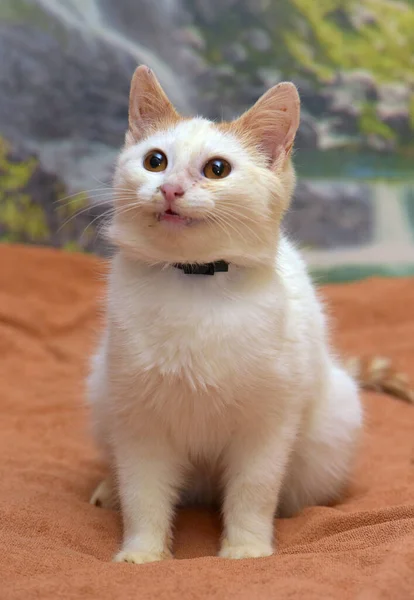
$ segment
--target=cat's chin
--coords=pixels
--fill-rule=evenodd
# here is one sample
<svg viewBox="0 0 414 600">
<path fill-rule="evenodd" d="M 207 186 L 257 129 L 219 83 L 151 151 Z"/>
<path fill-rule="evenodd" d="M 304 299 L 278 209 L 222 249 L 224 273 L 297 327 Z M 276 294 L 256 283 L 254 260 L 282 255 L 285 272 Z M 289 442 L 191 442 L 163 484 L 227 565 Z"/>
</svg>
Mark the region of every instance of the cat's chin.
<svg viewBox="0 0 414 600">
<path fill-rule="evenodd" d="M 201 222 L 203 220 L 190 217 L 184 216 L 170 210 L 162 213 L 159 213 L 156 215 L 157 221 L 166 227 L 173 230 L 179 228 L 193 226 Z"/>
</svg>

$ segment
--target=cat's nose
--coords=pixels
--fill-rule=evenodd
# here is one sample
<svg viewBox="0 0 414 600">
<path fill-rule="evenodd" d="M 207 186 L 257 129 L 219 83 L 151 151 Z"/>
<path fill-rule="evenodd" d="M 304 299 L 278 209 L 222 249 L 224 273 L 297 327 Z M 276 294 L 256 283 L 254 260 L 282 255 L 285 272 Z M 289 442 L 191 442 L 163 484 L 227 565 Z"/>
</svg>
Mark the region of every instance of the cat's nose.
<svg viewBox="0 0 414 600">
<path fill-rule="evenodd" d="M 171 205 L 176 199 L 176 198 L 180 197 L 184 195 L 184 190 L 181 185 L 177 184 L 169 183 L 161 185 L 160 189 L 166 200 Z"/>
</svg>

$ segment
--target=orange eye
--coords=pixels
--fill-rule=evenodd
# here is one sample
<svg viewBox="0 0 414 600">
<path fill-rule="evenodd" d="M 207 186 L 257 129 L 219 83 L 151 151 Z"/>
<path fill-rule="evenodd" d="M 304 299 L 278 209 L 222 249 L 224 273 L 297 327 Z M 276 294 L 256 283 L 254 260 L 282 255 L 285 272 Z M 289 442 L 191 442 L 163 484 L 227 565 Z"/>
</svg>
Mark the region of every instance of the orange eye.
<svg viewBox="0 0 414 600">
<path fill-rule="evenodd" d="M 165 154 L 159 150 L 152 150 L 147 153 L 144 159 L 143 163 L 146 170 L 156 172 L 164 171 L 166 168 L 168 163 Z"/>
<path fill-rule="evenodd" d="M 203 170 L 204 176 L 210 179 L 219 179 L 227 177 L 231 171 L 231 167 L 229 163 L 225 160 L 220 158 L 213 158 L 207 162 Z"/>
</svg>

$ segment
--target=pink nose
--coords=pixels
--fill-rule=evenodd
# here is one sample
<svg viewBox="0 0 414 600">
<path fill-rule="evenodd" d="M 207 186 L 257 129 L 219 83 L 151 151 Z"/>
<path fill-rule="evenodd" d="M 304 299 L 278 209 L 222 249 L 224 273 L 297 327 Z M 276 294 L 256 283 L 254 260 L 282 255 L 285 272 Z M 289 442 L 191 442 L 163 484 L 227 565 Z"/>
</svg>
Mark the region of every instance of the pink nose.
<svg viewBox="0 0 414 600">
<path fill-rule="evenodd" d="M 176 198 L 184 195 L 184 191 L 181 185 L 177 184 L 166 183 L 161 186 L 160 189 L 164 196 L 164 197 L 169 204 L 172 204 Z"/>
</svg>

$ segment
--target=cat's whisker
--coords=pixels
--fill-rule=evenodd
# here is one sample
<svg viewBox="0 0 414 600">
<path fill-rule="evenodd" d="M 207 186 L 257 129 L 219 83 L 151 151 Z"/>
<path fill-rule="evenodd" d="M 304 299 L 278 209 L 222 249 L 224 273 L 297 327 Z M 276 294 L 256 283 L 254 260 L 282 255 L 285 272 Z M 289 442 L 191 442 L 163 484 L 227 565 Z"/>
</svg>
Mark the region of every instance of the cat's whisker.
<svg viewBox="0 0 414 600">
<path fill-rule="evenodd" d="M 134 203 L 133 204 L 127 205 L 121 208 L 122 209 L 118 209 L 114 212 L 116 212 L 117 216 L 123 216 L 129 212 L 138 208 L 142 204 Z"/>
<path fill-rule="evenodd" d="M 229 211 L 228 213 L 224 213 L 224 215 L 229 217 L 234 221 L 235 221 L 241 225 L 248 231 L 261 243 L 262 239 L 250 226 L 246 224 L 245 220 L 240 217 L 239 215 L 235 215 L 233 212 Z M 253 219 L 248 219 L 255 224 L 257 222 Z"/>
<path fill-rule="evenodd" d="M 221 224 L 219 220 L 212 215 L 209 215 L 206 219 L 210 225 L 217 226 L 226 234 L 224 235 L 228 235 L 228 233 L 225 229 L 223 225 Z"/>
<path fill-rule="evenodd" d="M 95 189 L 80 191 L 70 194 L 62 198 L 59 198 L 54 201 L 54 204 L 61 203 L 62 203 L 73 198 L 77 199 L 77 197 L 81 196 L 85 196 L 90 197 L 87 195 L 97 192 L 103 191 L 102 188 L 95 188 Z M 107 192 L 109 191 L 105 190 L 107 194 Z"/>
<path fill-rule="evenodd" d="M 217 212 L 228 215 L 232 216 L 236 216 L 244 220 L 252 222 L 257 225 L 257 215 L 256 213 L 252 208 L 249 212 L 252 216 L 245 214 L 246 207 L 243 207 L 243 212 L 240 212 L 240 206 L 236 204 L 232 205 L 224 206 L 219 206 L 216 208 Z"/>
<path fill-rule="evenodd" d="M 102 206 L 106 206 L 107 202 L 102 202 L 100 203 L 90 204 L 86 207 L 72 215 L 66 220 L 62 224 L 58 229 L 57 232 L 58 233 L 72 221 L 82 215 Z M 115 206 L 110 206 L 107 211 L 102 214 L 97 215 L 92 222 L 93 222 L 98 218 L 102 218 L 107 215 L 111 212 L 115 212 Z M 131 198 L 126 198 L 123 200 L 129 201 Z M 89 227 L 91 223 L 89 223 L 87 227 Z"/>
<path fill-rule="evenodd" d="M 120 209 L 116 209 L 113 207 L 111 207 L 101 215 L 97 215 L 90 223 L 89 222 L 82 232 L 81 236 L 83 236 L 90 227 L 97 221 L 101 219 L 102 223 L 98 226 L 102 228 L 105 224 L 106 220 L 110 218 L 116 212 L 117 215 L 123 215 L 133 209 L 136 208 L 136 204 L 135 204 L 125 206 Z"/>
<path fill-rule="evenodd" d="M 112 183 L 110 182 L 104 182 L 99 179 L 99 178 L 94 175 L 92 175 L 92 178 L 98 183 L 105 187 L 110 188 L 112 187 Z"/>
<path fill-rule="evenodd" d="M 235 212 L 244 218 L 251 219 L 251 218 L 247 213 L 251 214 L 255 217 L 257 217 L 257 213 L 255 209 L 251 207 L 244 205 L 241 214 L 240 211 L 240 204 L 235 202 L 230 202 L 226 201 L 225 203 L 221 203 L 217 205 L 216 210 L 219 212 L 225 212 L 233 215 Z M 257 222 L 257 218 L 252 221 Z"/>
<path fill-rule="evenodd" d="M 251 218 L 246 215 L 237 215 L 232 211 L 228 209 L 228 210 L 223 209 L 223 207 L 221 207 L 215 211 L 223 217 L 228 217 L 235 221 L 241 225 L 249 231 L 259 242 L 263 239 L 258 236 L 258 234 L 245 222 L 248 221 L 252 223 L 256 225 L 257 220 Z"/>
<path fill-rule="evenodd" d="M 87 207 L 76 213 L 63 222 L 58 229 L 57 232 L 58 233 L 71 222 L 76 218 L 90 211 L 91 210 L 91 206 L 87 206 Z"/>
<path fill-rule="evenodd" d="M 227 227 L 233 231 L 237 236 L 243 235 L 243 231 L 239 228 L 236 227 L 234 223 L 229 222 L 229 220 L 224 219 L 224 216 L 219 214 L 219 210 L 215 217 L 220 217 L 225 227 Z M 235 215 L 229 213 L 232 219 L 239 223 L 251 234 L 260 242 L 263 241 L 254 230 L 243 222 L 239 221 Z"/>
<path fill-rule="evenodd" d="M 230 209 L 226 210 L 221 208 L 216 210 L 217 213 L 224 217 L 229 217 L 240 222 L 252 222 L 256 224 L 257 224 L 257 218 L 256 220 L 252 218 L 245 215 L 236 214 L 234 210 Z"/>
<path fill-rule="evenodd" d="M 231 207 L 240 210 L 240 202 L 234 202 L 227 199 L 221 203 L 216 207 L 220 209 L 222 208 Z M 244 204 L 243 207 L 243 211 L 248 211 L 252 213 L 252 214 L 256 214 L 256 212 L 254 208 L 248 205 Z"/>
<path fill-rule="evenodd" d="M 92 208 L 101 206 L 112 202 L 112 197 L 102 194 L 98 194 L 98 195 L 85 199 L 86 201 L 81 204 L 85 209 L 87 205 Z M 57 208 L 59 210 L 68 208 L 74 205 L 80 201 L 80 198 L 74 198 L 66 202 Z"/>
<path fill-rule="evenodd" d="M 128 192 L 134 195 L 134 191 L 129 188 L 117 188 L 115 189 L 111 188 L 107 189 L 99 188 L 92 188 L 94 189 L 83 190 L 70 194 L 62 198 L 58 198 L 58 199 L 54 201 L 54 204 L 58 203 L 62 203 L 73 198 L 75 199 L 79 196 L 85 196 L 89 199 L 94 197 L 101 192 L 115 197 L 117 191 Z"/>
<path fill-rule="evenodd" d="M 231 225 L 223 219 L 217 215 L 216 215 L 210 219 L 224 232 L 227 237 L 231 237 L 231 233 L 232 232 L 227 229 L 230 229 L 239 236 L 239 231 L 237 230 Z"/>
<path fill-rule="evenodd" d="M 123 215 L 136 207 L 135 205 L 128 205 L 120 209 L 116 209 L 111 207 L 101 215 L 97 215 L 84 229 L 81 235 L 84 235 L 89 228 L 98 220 L 102 219 L 101 229 L 104 225 L 104 222 L 112 216 L 115 212 L 119 215 Z"/>
<path fill-rule="evenodd" d="M 103 220 L 105 216 L 105 214 L 103 215 L 99 215 L 92 220 L 83 230 L 80 236 L 81 237 L 83 237 L 86 233 L 89 228 L 98 220 L 102 218 Z"/>
</svg>

